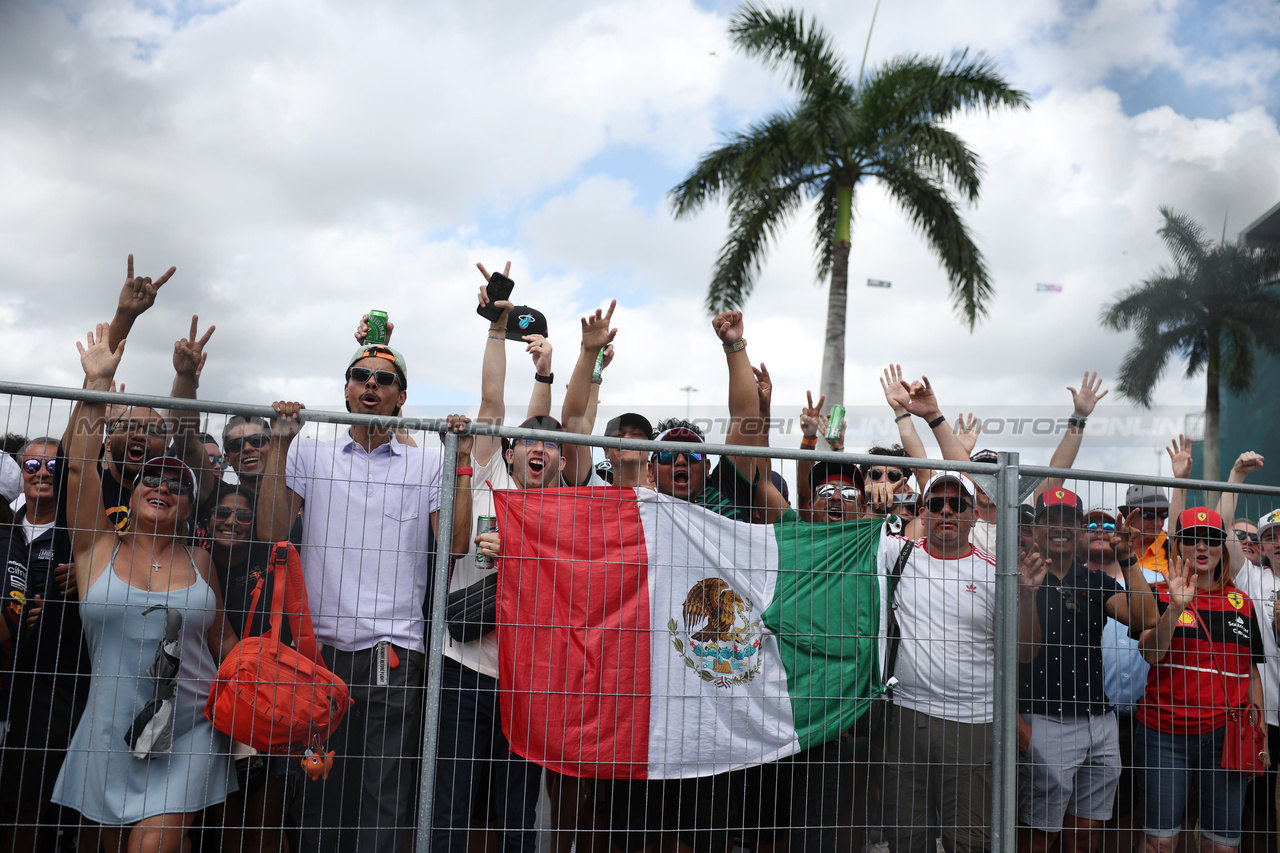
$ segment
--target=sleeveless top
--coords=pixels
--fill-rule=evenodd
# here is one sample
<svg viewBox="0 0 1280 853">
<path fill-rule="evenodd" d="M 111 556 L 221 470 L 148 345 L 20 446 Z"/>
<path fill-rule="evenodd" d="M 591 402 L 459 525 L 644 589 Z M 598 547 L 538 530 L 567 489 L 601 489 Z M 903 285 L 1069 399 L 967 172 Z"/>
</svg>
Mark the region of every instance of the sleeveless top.
<svg viewBox="0 0 1280 853">
<path fill-rule="evenodd" d="M 114 564 L 120 546 L 118 541 L 107 568 L 82 596 L 79 608 L 91 659 L 91 684 L 86 708 L 77 727 L 55 785 L 52 801 L 81 812 L 86 818 L 105 825 L 125 826 L 159 814 L 193 812 L 224 801 L 227 793 L 236 789 L 228 738 L 215 730 L 202 713 L 217 667 L 205 638 L 219 615 L 215 594 L 192 563 L 195 580 L 187 588 L 155 592 L 134 587 L 116 574 Z M 155 680 L 147 674 L 164 633 L 165 607 L 182 611 L 181 656 L 174 700 L 174 743 L 170 752 L 152 759 L 135 759 L 124 738 L 138 713 L 156 694 Z M 157 604 L 163 607 L 144 615 L 143 611 Z"/>
</svg>

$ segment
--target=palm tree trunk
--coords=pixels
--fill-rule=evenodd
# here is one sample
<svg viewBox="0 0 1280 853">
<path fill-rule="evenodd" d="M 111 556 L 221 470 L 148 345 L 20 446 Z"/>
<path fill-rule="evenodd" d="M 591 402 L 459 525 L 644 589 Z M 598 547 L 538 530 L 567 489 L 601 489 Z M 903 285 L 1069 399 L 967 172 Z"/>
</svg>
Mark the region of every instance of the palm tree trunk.
<svg viewBox="0 0 1280 853">
<path fill-rule="evenodd" d="M 1215 481 L 1220 479 L 1220 371 L 1217 334 L 1210 332 L 1208 361 L 1206 371 L 1206 391 L 1205 424 L 1203 451 L 1203 475 L 1206 480 Z M 1217 493 L 1205 496 L 1208 504 L 1215 505 Z M 1229 525 L 1231 520 L 1225 520 Z"/>
<path fill-rule="evenodd" d="M 834 246 L 829 293 L 820 388 L 820 393 L 825 395 L 827 407 L 843 403 L 845 350 L 847 314 L 848 263 L 851 242 L 850 237 L 852 198 L 852 185 L 838 187 Z"/>
</svg>

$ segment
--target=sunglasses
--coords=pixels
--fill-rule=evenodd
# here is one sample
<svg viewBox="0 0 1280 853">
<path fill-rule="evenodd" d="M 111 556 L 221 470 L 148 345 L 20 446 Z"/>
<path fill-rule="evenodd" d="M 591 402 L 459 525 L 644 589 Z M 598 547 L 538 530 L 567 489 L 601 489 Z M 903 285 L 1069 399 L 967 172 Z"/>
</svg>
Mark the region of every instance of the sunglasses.
<svg viewBox="0 0 1280 853">
<path fill-rule="evenodd" d="M 1087 530 L 1090 532 L 1095 532 L 1104 531 L 1111 532 L 1116 529 L 1116 524 L 1109 522 L 1090 522 L 1087 526 Z"/>
<path fill-rule="evenodd" d="M 926 502 L 926 506 L 930 513 L 937 514 L 942 512 L 943 508 L 949 506 L 954 513 L 958 514 L 966 512 L 970 505 L 967 499 L 960 497 L 932 497 Z"/>
<path fill-rule="evenodd" d="M 1260 544 L 1260 539 L 1258 534 L 1249 532 L 1241 529 L 1242 530 L 1235 530 L 1234 533 L 1237 540 L 1241 542 L 1248 542 L 1254 544 Z M 24 468 L 26 464 L 24 463 Z"/>
<path fill-rule="evenodd" d="M 893 469 L 871 468 L 866 473 L 869 478 L 873 481 L 878 481 L 885 477 L 892 483 L 896 483 L 902 480 L 905 475 L 900 469 Z"/>
<path fill-rule="evenodd" d="M 246 508 L 235 508 L 227 506 L 215 506 L 212 511 L 212 517 L 216 520 L 223 521 L 234 516 L 236 522 L 243 524 L 250 524 L 254 519 L 254 510 Z"/>
<path fill-rule="evenodd" d="M 41 460 L 37 459 L 27 459 L 22 462 L 22 468 L 25 473 L 34 475 L 40 470 L 42 465 L 50 472 L 55 471 L 56 459 Z"/>
<path fill-rule="evenodd" d="M 1141 513 L 1142 520 L 1146 521 L 1150 521 L 1158 519 L 1162 520 L 1168 518 L 1168 512 L 1165 510 L 1143 510 Z"/>
<path fill-rule="evenodd" d="M 191 491 L 191 484 L 183 478 L 173 477 L 165 477 L 159 474 L 153 474 L 147 473 L 140 477 L 141 484 L 149 488 L 159 488 L 163 482 L 171 494 L 178 495 L 188 495 Z"/>
<path fill-rule="evenodd" d="M 260 449 L 267 446 L 271 440 L 269 435 L 265 433 L 256 433 L 247 436 L 225 439 L 225 453 L 240 453 L 244 445 L 247 444 L 251 447 Z"/>
<path fill-rule="evenodd" d="M 689 463 L 703 461 L 704 454 L 691 452 L 679 451 L 662 451 L 654 454 L 654 457 L 659 464 L 673 464 L 679 456 L 684 456 Z"/>
<path fill-rule="evenodd" d="M 861 499 L 861 493 L 857 488 L 848 486 L 840 487 L 830 484 L 825 484 L 817 488 L 814 496 L 818 499 L 830 499 L 838 495 L 841 500 L 855 502 Z"/>
<path fill-rule="evenodd" d="M 376 370 L 360 367 L 351 367 L 348 372 L 348 379 L 358 384 L 365 384 L 371 376 L 375 378 L 378 386 L 389 387 L 400 382 L 397 372 L 384 370 Z"/>
<path fill-rule="evenodd" d="M 149 436 L 156 437 L 167 436 L 167 428 L 162 424 L 154 422 L 143 422 L 130 419 L 131 420 L 117 421 L 112 428 L 112 432 L 142 432 Z"/>
<path fill-rule="evenodd" d="M 540 443 L 548 450 L 555 450 L 559 448 L 559 442 L 549 441 L 544 441 L 536 439 L 519 439 L 518 442 L 526 447 L 531 447 Z"/>
<path fill-rule="evenodd" d="M 1178 535 L 1178 540 L 1181 544 L 1192 546 L 1204 542 L 1211 546 L 1217 546 L 1222 545 L 1225 540 L 1225 535 L 1222 531 L 1210 529 L 1202 532 L 1194 530 L 1185 532 Z"/>
</svg>

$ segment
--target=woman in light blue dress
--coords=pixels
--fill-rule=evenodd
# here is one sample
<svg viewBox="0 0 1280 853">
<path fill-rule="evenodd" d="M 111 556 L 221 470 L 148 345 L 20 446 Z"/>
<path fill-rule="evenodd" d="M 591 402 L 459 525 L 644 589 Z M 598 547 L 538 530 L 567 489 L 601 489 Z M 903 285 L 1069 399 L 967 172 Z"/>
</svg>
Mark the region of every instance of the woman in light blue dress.
<svg viewBox="0 0 1280 853">
<path fill-rule="evenodd" d="M 223 800 L 235 786 L 228 740 L 205 720 L 203 708 L 220 659 L 234 646 L 237 638 L 224 619 L 221 597 L 207 552 L 186 545 L 187 522 L 197 500 L 197 481 L 191 469 L 174 457 L 157 457 L 144 464 L 129 496 L 129 529 L 118 536 L 102 511 L 100 475 L 96 464 L 102 444 L 105 405 L 80 403 L 73 412 L 67 451 L 69 512 L 76 579 L 81 594 L 80 611 L 91 656 L 92 678 L 87 707 L 75 732 L 53 793 L 53 800 L 100 825 L 101 840 L 107 853 L 181 851 L 196 813 Z M 177 644 L 181 654 L 172 692 L 172 747 L 164 738 L 148 757 L 138 757 L 126 739 L 149 702 L 169 695 L 149 673 L 169 622 L 173 626 L 179 613 L 182 618 Z M 78 344 L 88 389 L 108 389 L 124 347 L 109 349 L 106 326 L 100 324 L 87 349 Z"/>
</svg>

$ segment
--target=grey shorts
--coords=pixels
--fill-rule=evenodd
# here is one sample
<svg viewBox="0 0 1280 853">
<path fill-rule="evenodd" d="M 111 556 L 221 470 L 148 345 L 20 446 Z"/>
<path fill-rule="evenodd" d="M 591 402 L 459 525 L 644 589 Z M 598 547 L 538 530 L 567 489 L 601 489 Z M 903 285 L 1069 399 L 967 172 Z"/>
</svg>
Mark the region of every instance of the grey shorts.
<svg viewBox="0 0 1280 853">
<path fill-rule="evenodd" d="M 1062 831 L 1064 815 L 1069 814 L 1081 819 L 1104 821 L 1112 817 L 1121 770 L 1117 719 L 1114 712 L 1096 716 L 1060 717 L 1022 715 L 1031 724 L 1032 732 L 1028 748 L 1019 760 L 1019 811 L 1022 824 L 1047 832 Z"/>
</svg>

